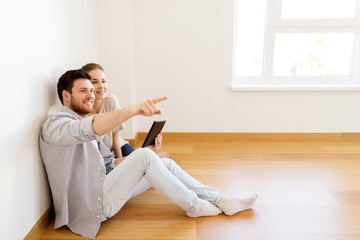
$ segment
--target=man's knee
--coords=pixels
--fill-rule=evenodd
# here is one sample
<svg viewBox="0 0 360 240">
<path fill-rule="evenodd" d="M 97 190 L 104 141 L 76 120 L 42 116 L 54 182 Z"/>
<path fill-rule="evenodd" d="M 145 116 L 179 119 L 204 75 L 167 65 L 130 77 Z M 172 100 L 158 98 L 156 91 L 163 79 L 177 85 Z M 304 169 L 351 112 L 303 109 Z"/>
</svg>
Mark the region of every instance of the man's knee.
<svg viewBox="0 0 360 240">
<path fill-rule="evenodd" d="M 153 160 L 157 160 L 158 158 L 156 154 L 151 150 L 147 148 L 140 148 L 136 150 L 131 154 L 132 156 L 132 158 L 142 161 L 143 160 L 149 161 L 149 162 Z"/>
<path fill-rule="evenodd" d="M 147 148 L 141 148 L 137 149 L 130 154 L 128 158 L 132 158 L 129 160 L 134 167 L 138 167 L 141 171 L 144 171 L 144 175 L 145 174 L 154 161 L 160 161 L 160 160 L 155 153 L 151 150 Z"/>
<path fill-rule="evenodd" d="M 161 158 L 162 163 L 168 168 L 171 166 L 173 160 L 172 160 L 169 158 Z"/>
<path fill-rule="evenodd" d="M 135 150 L 132 154 L 138 156 L 151 156 L 155 153 L 153 151 L 148 148 L 139 148 Z"/>
</svg>

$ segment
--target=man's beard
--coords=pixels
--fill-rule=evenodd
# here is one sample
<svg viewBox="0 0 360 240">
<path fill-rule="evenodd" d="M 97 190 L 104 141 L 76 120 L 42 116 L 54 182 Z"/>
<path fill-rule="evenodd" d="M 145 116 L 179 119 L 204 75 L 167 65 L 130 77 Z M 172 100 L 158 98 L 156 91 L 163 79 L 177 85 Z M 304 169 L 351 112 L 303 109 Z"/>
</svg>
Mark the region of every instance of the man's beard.
<svg viewBox="0 0 360 240">
<path fill-rule="evenodd" d="M 78 104 L 75 102 L 73 97 L 71 95 L 71 100 L 70 107 L 72 110 L 80 115 L 86 115 L 92 112 L 90 111 L 92 110 L 88 110 L 79 104 Z"/>
</svg>

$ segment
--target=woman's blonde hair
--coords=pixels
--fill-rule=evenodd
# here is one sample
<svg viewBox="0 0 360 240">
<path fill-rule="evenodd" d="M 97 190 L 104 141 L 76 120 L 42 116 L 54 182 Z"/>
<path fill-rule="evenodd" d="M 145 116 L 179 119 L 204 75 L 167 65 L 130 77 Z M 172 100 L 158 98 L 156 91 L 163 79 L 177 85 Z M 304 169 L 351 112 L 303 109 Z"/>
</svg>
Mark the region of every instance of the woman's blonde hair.
<svg viewBox="0 0 360 240">
<path fill-rule="evenodd" d="M 80 68 L 88 73 L 93 70 L 95 69 L 99 69 L 103 71 L 104 73 L 104 69 L 100 64 L 94 63 L 89 63 L 85 65 L 82 68 Z"/>
</svg>

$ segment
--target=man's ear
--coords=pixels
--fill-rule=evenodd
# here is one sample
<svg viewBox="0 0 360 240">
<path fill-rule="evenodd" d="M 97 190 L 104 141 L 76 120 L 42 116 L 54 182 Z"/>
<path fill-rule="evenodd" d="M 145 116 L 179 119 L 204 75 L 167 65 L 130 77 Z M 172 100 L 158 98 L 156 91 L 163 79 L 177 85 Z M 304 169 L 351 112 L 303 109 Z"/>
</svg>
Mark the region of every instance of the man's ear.
<svg viewBox="0 0 360 240">
<path fill-rule="evenodd" d="M 70 101 L 70 93 L 68 91 L 64 90 L 62 91 L 63 101 L 64 105 L 65 103 L 69 103 Z"/>
</svg>

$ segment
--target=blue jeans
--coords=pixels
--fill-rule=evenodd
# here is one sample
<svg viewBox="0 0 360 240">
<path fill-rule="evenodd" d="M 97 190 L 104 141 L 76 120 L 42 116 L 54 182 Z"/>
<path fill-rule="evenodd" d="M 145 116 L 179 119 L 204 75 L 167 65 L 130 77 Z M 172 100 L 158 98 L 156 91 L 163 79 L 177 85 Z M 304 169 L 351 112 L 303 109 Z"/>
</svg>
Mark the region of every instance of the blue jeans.
<svg viewBox="0 0 360 240">
<path fill-rule="evenodd" d="M 130 145 L 128 144 L 123 145 L 121 148 L 123 158 L 124 157 L 125 157 L 131 154 L 135 149 Z"/>
</svg>

